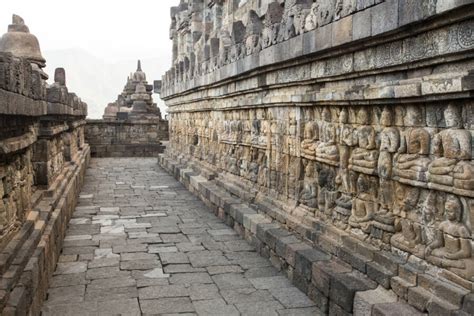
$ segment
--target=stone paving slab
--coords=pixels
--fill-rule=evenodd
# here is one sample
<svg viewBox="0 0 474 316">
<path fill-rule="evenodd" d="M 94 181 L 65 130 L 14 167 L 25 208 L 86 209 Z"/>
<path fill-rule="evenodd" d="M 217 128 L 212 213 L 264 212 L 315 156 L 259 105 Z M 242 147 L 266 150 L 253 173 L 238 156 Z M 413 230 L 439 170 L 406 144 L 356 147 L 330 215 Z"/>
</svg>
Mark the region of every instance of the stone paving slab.
<svg viewBox="0 0 474 316">
<path fill-rule="evenodd" d="M 199 200 L 157 165 L 156 159 L 142 158 L 106 158 L 92 160 L 86 175 L 84 187 L 72 220 L 69 225 L 62 253 L 42 310 L 44 315 L 171 315 L 320 315 L 319 311 L 308 297 L 295 287 L 265 259 L 259 256 L 251 246 L 220 220 Z"/>
</svg>

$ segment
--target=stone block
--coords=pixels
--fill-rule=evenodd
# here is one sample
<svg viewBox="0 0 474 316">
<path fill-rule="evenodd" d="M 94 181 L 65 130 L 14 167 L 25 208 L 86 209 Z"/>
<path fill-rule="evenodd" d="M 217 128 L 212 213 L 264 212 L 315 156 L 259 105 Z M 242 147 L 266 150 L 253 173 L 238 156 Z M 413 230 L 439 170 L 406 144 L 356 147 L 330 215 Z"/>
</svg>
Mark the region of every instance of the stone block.
<svg viewBox="0 0 474 316">
<path fill-rule="evenodd" d="M 422 312 L 425 312 L 429 301 L 433 298 L 432 293 L 420 287 L 413 287 L 408 289 L 408 303 L 413 306 L 418 310 Z"/>
<path fill-rule="evenodd" d="M 406 316 L 418 316 L 427 315 L 420 312 L 413 307 L 403 302 L 399 302 L 395 303 L 386 303 L 376 304 L 373 306 L 372 313 L 373 316 L 397 316 L 401 315 Z"/>
<path fill-rule="evenodd" d="M 315 286 L 325 297 L 329 297 L 329 293 L 331 281 L 336 274 L 347 273 L 351 272 L 351 267 L 344 263 L 334 260 L 325 261 L 315 262 L 312 267 L 312 282 Z"/>
<path fill-rule="evenodd" d="M 290 236 L 279 238 L 275 241 L 275 253 L 280 257 L 285 258 L 287 251 L 287 246 L 291 244 L 299 243 L 302 241 L 299 239 L 293 235 L 294 236 Z"/>
<path fill-rule="evenodd" d="M 296 251 L 295 262 L 295 272 L 299 273 L 300 275 L 308 280 L 311 280 L 312 268 L 314 263 L 321 261 L 328 261 L 331 257 L 330 255 L 318 249 L 313 248 L 311 249 L 304 249 Z"/>
<path fill-rule="evenodd" d="M 372 23 L 371 21 L 372 17 L 371 13 L 371 9 L 367 9 L 356 13 L 351 17 L 353 17 L 352 26 L 352 32 L 353 40 L 357 40 L 369 37 L 371 36 L 371 31 Z"/>
<path fill-rule="evenodd" d="M 399 13 L 398 4 L 398 0 L 386 0 L 378 5 L 371 8 L 372 22 L 372 36 L 378 35 L 387 32 L 394 30 L 398 27 L 398 17 Z"/>
<path fill-rule="evenodd" d="M 372 315 L 373 306 L 377 304 L 395 303 L 398 299 L 396 294 L 391 291 L 386 290 L 380 286 L 375 289 L 366 291 L 358 292 L 355 295 L 353 312 L 354 316 Z"/>
<path fill-rule="evenodd" d="M 304 250 L 309 250 L 313 249 L 311 246 L 303 242 L 298 242 L 300 243 L 296 243 L 288 244 L 286 248 L 286 252 L 284 257 L 286 261 L 290 266 L 295 267 L 295 264 L 297 251 Z"/>
<path fill-rule="evenodd" d="M 436 5 L 436 13 L 438 14 L 459 7 L 470 4 L 472 4 L 472 0 L 444 0 L 442 1 L 438 1 Z"/>
<path fill-rule="evenodd" d="M 265 241 L 266 231 L 273 229 L 280 228 L 280 225 L 275 223 L 259 223 L 261 224 L 257 224 L 257 228 L 256 235 L 258 239 L 264 242 Z"/>
<path fill-rule="evenodd" d="M 274 250 L 277 240 L 282 238 L 285 237 L 291 236 L 291 234 L 288 230 L 280 228 L 276 228 L 278 229 L 270 229 L 266 231 L 264 240 L 267 245 L 270 249 Z"/>
<path fill-rule="evenodd" d="M 362 274 L 354 271 L 355 272 L 340 274 L 335 274 L 333 279 L 331 280 L 330 291 L 329 295 L 331 302 L 334 301 L 334 303 L 340 306 L 347 312 L 353 312 L 353 307 L 354 299 L 356 292 L 362 291 L 366 291 L 377 287 L 376 283 L 372 281 Z"/>
<path fill-rule="evenodd" d="M 332 23 L 332 45 L 333 47 L 347 43 L 353 40 L 353 19 L 352 15 L 351 15 Z"/>
</svg>

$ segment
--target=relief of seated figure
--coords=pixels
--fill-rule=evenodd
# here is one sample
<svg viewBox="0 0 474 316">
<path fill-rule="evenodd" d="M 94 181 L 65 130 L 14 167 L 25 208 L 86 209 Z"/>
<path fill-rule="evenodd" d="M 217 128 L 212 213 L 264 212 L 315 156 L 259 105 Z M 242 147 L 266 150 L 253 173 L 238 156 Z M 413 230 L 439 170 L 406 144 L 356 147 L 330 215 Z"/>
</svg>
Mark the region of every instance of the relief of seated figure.
<svg viewBox="0 0 474 316">
<path fill-rule="evenodd" d="M 350 160 L 349 168 L 355 171 L 371 175 L 375 173 L 378 161 L 378 152 L 376 149 L 376 141 L 375 143 L 376 133 L 373 127 L 369 125 L 370 123 L 370 117 L 367 108 L 361 108 L 357 115 L 357 123 L 361 125 L 361 126 L 357 128 L 356 134 L 358 147 L 353 150 Z"/>
<path fill-rule="evenodd" d="M 445 204 L 445 212 L 446 220 L 440 224 L 433 242 L 427 245 L 426 250 L 426 260 L 432 263 L 445 268 L 450 268 L 463 269 L 467 268 L 467 260 L 462 259 L 470 259 L 472 267 L 472 256 L 471 233 L 468 227 L 464 224 L 462 219 L 463 211 L 462 203 L 458 197 L 454 195 L 448 195 Z"/>
<path fill-rule="evenodd" d="M 434 136 L 433 143 L 433 151 L 436 157 L 430 165 L 428 171 L 428 175 L 429 187 L 447 191 L 451 191 L 454 184 L 454 170 L 457 163 L 461 160 L 471 160 L 471 135 L 469 131 L 461 129 L 462 125 L 461 108 L 452 104 L 447 106 L 444 112 L 444 117 L 446 124 L 446 128 Z"/>
<path fill-rule="evenodd" d="M 394 213 L 398 215 L 395 221 L 395 232 L 390 241 L 392 246 L 407 252 L 412 253 L 421 258 L 424 256 L 424 247 L 422 244 L 422 227 L 420 223 L 419 215 L 417 210 L 420 193 L 419 189 L 414 187 L 397 184 L 395 190 L 395 206 Z M 432 206 L 431 205 L 425 204 L 423 208 Z"/>
<path fill-rule="evenodd" d="M 301 143 L 301 150 L 302 156 L 308 159 L 316 159 L 316 149 L 318 145 L 318 141 L 319 137 L 318 132 L 318 127 L 316 122 L 309 122 L 305 124 L 304 133 L 304 138 L 302 142 Z"/>
<path fill-rule="evenodd" d="M 337 132 L 336 125 L 331 122 L 331 113 L 328 107 L 324 107 L 322 115 L 324 120 L 320 126 L 320 142 L 316 149 L 316 160 L 329 164 L 338 166 L 339 161 L 339 153 L 337 143 Z"/>
<path fill-rule="evenodd" d="M 367 176 L 361 174 L 357 180 L 357 196 L 353 202 L 351 215 L 349 218 L 349 225 L 354 228 L 360 228 L 364 233 L 369 233 L 371 226 L 373 217 L 377 210 L 377 203 L 374 202 L 374 197 L 371 191 L 371 184 Z"/>
<path fill-rule="evenodd" d="M 422 123 L 422 115 L 421 110 L 415 107 L 409 107 L 404 120 L 405 125 L 408 127 L 402 134 L 399 151 L 395 154 L 393 173 L 395 179 L 403 183 L 411 184 L 416 186 L 425 185 L 426 181 L 426 173 L 431 160 L 428 156 L 430 151 L 430 134 L 426 129 L 419 127 L 414 127 Z"/>
<path fill-rule="evenodd" d="M 315 166 L 313 162 L 309 160 L 306 160 L 303 162 L 305 166 L 304 173 L 304 180 L 302 181 L 301 190 L 299 196 L 299 202 L 303 205 L 313 209 L 317 208 L 317 197 L 318 189 L 317 182 L 315 174 L 316 173 Z"/>
</svg>

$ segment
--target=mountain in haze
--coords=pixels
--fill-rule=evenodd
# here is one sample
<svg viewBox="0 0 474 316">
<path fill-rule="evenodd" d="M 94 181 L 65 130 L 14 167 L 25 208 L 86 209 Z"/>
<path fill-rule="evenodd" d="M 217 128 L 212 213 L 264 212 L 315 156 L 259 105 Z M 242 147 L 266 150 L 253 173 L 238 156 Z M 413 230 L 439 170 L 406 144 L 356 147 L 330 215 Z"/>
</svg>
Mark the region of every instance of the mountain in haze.
<svg viewBox="0 0 474 316">
<path fill-rule="evenodd" d="M 66 69 L 66 75 L 67 85 L 70 91 L 75 92 L 84 101 L 88 104 L 88 118 L 101 118 L 104 110 L 107 104 L 116 100 L 117 95 L 121 93 L 129 74 L 135 71 L 137 66 L 137 60 L 126 60 L 110 63 L 99 58 L 80 48 L 72 48 L 63 50 L 45 51 L 43 54 L 47 62 L 46 71 L 50 77 L 48 83 L 53 81 L 55 68 L 62 67 Z M 161 77 L 168 65 L 163 65 L 157 57 L 152 59 L 142 59 L 142 68 L 147 75 L 147 79 L 150 84 L 155 80 L 161 79 Z M 165 112 L 165 106 L 156 93 L 153 97 L 155 101 L 161 109 L 163 116 Z"/>
</svg>

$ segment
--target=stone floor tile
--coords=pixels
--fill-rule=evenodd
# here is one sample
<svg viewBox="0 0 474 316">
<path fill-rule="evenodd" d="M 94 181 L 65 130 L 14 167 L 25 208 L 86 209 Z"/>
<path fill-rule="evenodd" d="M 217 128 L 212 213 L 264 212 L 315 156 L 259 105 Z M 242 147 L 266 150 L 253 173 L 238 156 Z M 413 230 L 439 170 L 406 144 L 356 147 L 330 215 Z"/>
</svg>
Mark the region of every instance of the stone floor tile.
<svg viewBox="0 0 474 316">
<path fill-rule="evenodd" d="M 56 269 L 54 273 L 55 275 L 64 274 L 75 274 L 83 272 L 86 272 L 87 268 L 87 263 L 85 262 L 59 262 L 56 267 Z"/>
<path fill-rule="evenodd" d="M 182 264 L 189 263 L 189 261 L 188 257 L 185 253 L 177 252 L 167 252 L 163 253 L 159 254 L 161 260 L 164 265 L 171 264 Z"/>
<path fill-rule="evenodd" d="M 264 316 L 278 316 L 278 310 L 285 309 L 278 301 L 274 300 L 268 301 L 255 301 L 250 304 L 246 302 L 238 303 L 235 304 L 236 308 L 238 309 L 242 316 L 251 316 L 255 315 Z"/>
<path fill-rule="evenodd" d="M 133 298 L 129 299 L 122 299 L 116 300 L 102 301 L 97 303 L 97 309 L 100 315 L 108 316 L 109 315 L 118 315 L 137 316 L 141 315 L 141 313 L 137 298 Z"/>
<path fill-rule="evenodd" d="M 175 284 L 170 285 L 154 286 L 144 287 L 139 289 L 139 299 L 154 299 L 158 298 L 177 297 L 185 297 L 189 296 L 189 290 L 183 285 Z"/>
<path fill-rule="evenodd" d="M 148 270 L 153 269 L 159 267 L 161 267 L 161 263 L 156 259 L 143 259 L 139 260 L 134 260 L 124 261 L 120 262 L 120 269 L 123 270 Z"/>
<path fill-rule="evenodd" d="M 224 274 L 220 274 L 212 276 L 212 278 L 216 285 L 222 290 L 226 289 L 249 288 L 253 287 L 249 280 L 244 277 L 243 274 L 237 273 L 226 273 Z"/>
<path fill-rule="evenodd" d="M 309 307 L 314 306 L 314 303 L 302 292 L 298 289 L 294 287 L 287 287 L 283 288 L 270 288 L 269 290 L 274 297 L 287 308 L 296 308 Z"/>
<path fill-rule="evenodd" d="M 250 278 L 249 280 L 253 285 L 256 289 L 265 289 L 293 287 L 293 286 L 289 280 L 284 276 L 272 276 L 272 277 Z"/>
<path fill-rule="evenodd" d="M 106 301 L 124 299 L 135 298 L 139 297 L 138 296 L 137 286 L 131 286 L 129 287 L 112 287 L 105 290 L 101 288 L 87 288 L 86 290 L 85 301 Z"/>
<path fill-rule="evenodd" d="M 198 315 L 219 316 L 225 315 L 228 316 L 235 316 L 240 314 L 234 305 L 228 305 L 221 299 L 214 299 L 212 300 L 201 300 L 193 302 L 195 308 Z"/>
<path fill-rule="evenodd" d="M 219 295 L 219 290 L 215 284 L 193 284 L 189 287 L 189 291 L 190 297 L 193 301 L 198 300 L 210 299 L 221 298 L 220 293 Z"/>
<path fill-rule="evenodd" d="M 173 284 L 185 284 L 189 285 L 194 284 L 200 284 L 213 283 L 213 281 L 209 275 L 208 273 L 198 272 L 200 273 L 179 273 L 171 274 L 170 279 L 170 283 Z"/>
<path fill-rule="evenodd" d="M 257 290 L 253 288 L 242 288 L 221 290 L 220 293 L 221 295 L 228 304 L 245 303 L 259 302 L 266 301 L 270 301 L 275 300 L 271 294 L 268 290 Z"/>
<path fill-rule="evenodd" d="M 240 266 L 236 265 L 226 265 L 222 266 L 210 266 L 206 268 L 209 274 L 212 275 L 228 273 L 240 273 L 244 272 Z"/>
<path fill-rule="evenodd" d="M 76 286 L 71 286 L 52 288 L 48 289 L 48 297 L 47 304 L 50 305 L 67 302 L 80 302 L 84 301 L 85 290 L 86 286 L 84 285 L 74 285 Z"/>
<path fill-rule="evenodd" d="M 157 311 L 162 314 L 171 313 L 175 313 L 194 312 L 195 308 L 193 304 L 189 298 L 185 297 L 179 297 L 177 298 L 165 298 L 146 300 L 140 299 L 140 303 L 141 311 L 145 314 L 157 314 Z M 225 315 L 224 313 L 220 316 Z"/>
<path fill-rule="evenodd" d="M 131 287 L 136 286 L 137 283 L 135 279 L 129 276 L 127 277 L 119 277 L 104 279 L 100 279 L 92 280 L 90 284 L 88 284 L 87 289 L 87 290 L 92 289 L 106 289 L 118 287 Z"/>
</svg>

